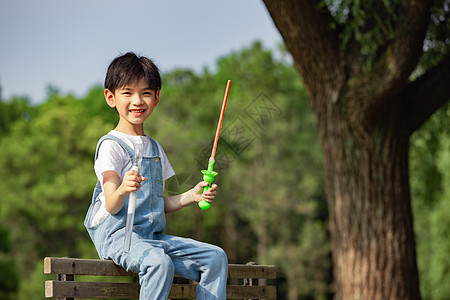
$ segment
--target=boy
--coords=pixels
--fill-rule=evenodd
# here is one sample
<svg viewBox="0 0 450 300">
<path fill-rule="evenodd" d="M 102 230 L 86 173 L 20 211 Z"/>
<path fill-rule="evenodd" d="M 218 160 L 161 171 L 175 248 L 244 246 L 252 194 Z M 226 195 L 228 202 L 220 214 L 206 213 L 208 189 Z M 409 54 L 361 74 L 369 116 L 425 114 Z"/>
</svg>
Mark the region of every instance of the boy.
<svg viewBox="0 0 450 300">
<path fill-rule="evenodd" d="M 193 240 L 163 234 L 165 223 L 165 213 L 171 213 L 193 203 L 199 202 L 203 198 L 210 203 L 215 197 L 217 186 L 213 184 L 209 192 L 201 193 L 207 182 L 201 182 L 185 193 L 169 197 L 163 197 L 163 181 L 175 174 L 161 146 L 154 140 L 144 134 L 143 123 L 152 113 L 159 101 L 161 82 L 159 71 L 152 61 L 145 57 L 139 57 L 133 53 L 128 53 L 113 60 L 107 71 L 104 94 L 107 104 L 115 109 L 119 115 L 118 126 L 98 141 L 94 167 L 98 180 L 93 196 L 93 200 L 86 217 L 85 224 L 101 259 L 110 259 L 127 270 L 138 273 L 141 287 L 139 299 L 167 299 L 170 291 L 174 274 L 198 281 L 197 299 L 225 299 L 228 261 L 226 254 L 221 248 Z M 128 202 L 129 193 L 137 191 L 136 209 L 130 249 L 128 253 L 123 253 Z M 144 144 L 144 155 L 139 174 L 131 169 L 134 158 L 134 145 L 137 141 Z"/>
</svg>

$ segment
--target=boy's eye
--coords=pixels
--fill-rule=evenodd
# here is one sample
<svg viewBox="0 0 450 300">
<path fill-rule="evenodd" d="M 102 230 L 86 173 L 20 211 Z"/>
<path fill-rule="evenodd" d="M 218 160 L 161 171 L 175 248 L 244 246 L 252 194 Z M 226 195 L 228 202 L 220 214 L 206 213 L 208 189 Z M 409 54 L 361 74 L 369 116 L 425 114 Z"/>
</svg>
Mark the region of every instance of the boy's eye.
<svg viewBox="0 0 450 300">
<path fill-rule="evenodd" d="M 131 92 L 124 92 L 121 94 L 126 95 L 131 95 Z"/>
</svg>

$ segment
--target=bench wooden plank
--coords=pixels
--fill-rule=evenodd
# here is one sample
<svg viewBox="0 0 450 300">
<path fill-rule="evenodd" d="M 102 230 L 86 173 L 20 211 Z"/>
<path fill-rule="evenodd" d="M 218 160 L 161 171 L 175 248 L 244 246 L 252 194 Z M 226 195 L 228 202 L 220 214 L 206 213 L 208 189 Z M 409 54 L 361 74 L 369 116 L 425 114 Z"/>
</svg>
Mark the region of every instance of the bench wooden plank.
<svg viewBox="0 0 450 300">
<path fill-rule="evenodd" d="M 276 299 L 276 286 L 253 286 L 231 285 L 227 285 L 226 296 L 227 299 Z"/>
<path fill-rule="evenodd" d="M 228 269 L 228 278 L 255 278 L 276 279 L 277 277 L 277 271 L 275 266 L 267 265 L 251 265 L 233 264 L 229 264 Z"/>
<path fill-rule="evenodd" d="M 67 281 L 45 281 L 45 297 L 86 298 L 115 298 L 119 299 L 132 298 L 139 298 L 139 284 L 135 283 L 115 283 L 93 282 Z"/>
<path fill-rule="evenodd" d="M 52 297 L 81 298 L 114 298 L 119 299 L 134 298 L 138 298 L 140 286 L 136 283 L 115 283 L 93 282 L 65 281 L 46 281 L 45 286 L 45 297 Z M 264 297 L 266 299 L 276 299 L 276 286 L 245 286 L 229 285 L 227 288 L 227 299 L 252 299 Z M 196 286 L 188 284 L 173 284 L 170 293 L 169 298 L 196 298 Z"/>
<path fill-rule="evenodd" d="M 94 282 L 68 281 L 45 281 L 45 297 L 52 297 L 75 298 L 109 298 L 122 299 L 137 298 L 139 297 L 140 287 L 138 283 L 116 283 Z M 196 298 L 196 288 L 194 285 L 186 284 L 173 284 L 170 292 L 169 297 L 177 299 L 180 298 Z"/>
<path fill-rule="evenodd" d="M 110 260 L 88 259 L 69 258 L 49 257 L 44 258 L 44 274 L 62 274 L 83 275 L 106 276 L 137 276 L 137 274 L 130 272 L 126 272 L 123 268 L 116 265 Z M 264 265 L 249 265 L 229 264 L 228 271 L 228 278 L 257 278 L 276 279 L 276 267 Z"/>
<path fill-rule="evenodd" d="M 106 276 L 137 276 L 137 274 L 127 271 L 121 267 L 116 265 L 112 260 L 86 259 L 73 258 L 55 257 L 46 257 L 44 260 L 44 274 L 62 274 L 83 275 Z"/>
</svg>

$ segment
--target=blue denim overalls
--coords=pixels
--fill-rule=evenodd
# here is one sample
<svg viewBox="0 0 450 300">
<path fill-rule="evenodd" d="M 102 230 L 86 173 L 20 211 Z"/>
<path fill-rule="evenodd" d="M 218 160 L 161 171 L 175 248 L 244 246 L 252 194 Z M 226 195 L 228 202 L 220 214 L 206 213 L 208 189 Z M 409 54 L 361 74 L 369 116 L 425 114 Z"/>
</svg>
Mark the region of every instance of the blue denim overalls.
<svg viewBox="0 0 450 300">
<path fill-rule="evenodd" d="M 98 197 L 102 190 L 101 183 L 97 182 L 94 192 L 92 202 L 86 217 L 85 224 L 101 259 L 111 259 L 118 265 L 128 270 L 139 274 L 141 288 L 139 299 L 167 299 L 171 288 L 174 274 L 178 274 L 188 279 L 192 279 L 199 282 L 196 292 L 198 299 L 225 299 L 228 260 L 225 252 L 219 247 L 189 239 L 172 236 L 163 234 L 165 226 L 162 171 L 162 166 L 157 145 L 154 140 L 150 138 L 152 153 L 150 157 L 143 157 L 140 173 L 146 178 L 138 192 L 136 204 L 136 210 L 130 252 L 123 253 L 128 202 L 127 198 L 122 209 L 115 215 L 109 214 L 107 218 L 97 225 L 90 226 L 89 222 L 93 213 L 100 204 Z M 106 135 L 97 143 L 96 157 L 101 143 L 106 139 L 112 139 L 119 143 L 134 162 L 134 152 L 128 145 L 118 138 L 112 135 Z"/>
</svg>

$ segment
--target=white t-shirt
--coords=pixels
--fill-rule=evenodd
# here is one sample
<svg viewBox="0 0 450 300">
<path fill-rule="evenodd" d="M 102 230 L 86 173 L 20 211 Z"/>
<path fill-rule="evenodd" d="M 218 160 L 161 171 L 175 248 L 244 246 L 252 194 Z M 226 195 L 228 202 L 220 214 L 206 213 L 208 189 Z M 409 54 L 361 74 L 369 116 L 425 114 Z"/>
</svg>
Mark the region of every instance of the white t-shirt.
<svg viewBox="0 0 450 300">
<path fill-rule="evenodd" d="M 114 140 L 106 140 L 102 142 L 98 151 L 98 158 L 95 160 L 94 169 L 98 179 L 102 184 L 102 191 L 99 197 L 101 204 L 98 210 L 94 212 L 91 222 L 92 226 L 97 224 L 106 218 L 109 214 L 106 209 L 105 204 L 105 198 L 103 190 L 103 173 L 106 171 L 115 171 L 120 177 L 121 181 L 127 171 L 129 171 L 132 167 L 132 163 L 130 158 L 126 151 Z M 146 157 L 151 156 L 152 150 L 152 145 L 148 136 L 133 136 L 113 130 L 108 133 L 117 137 L 118 137 L 134 150 L 134 143 L 141 141 L 144 146 L 144 151 L 143 156 Z M 176 174 L 175 173 L 165 153 L 160 144 L 156 142 L 158 148 L 162 166 L 163 188 L 164 186 L 164 181 Z"/>
</svg>

